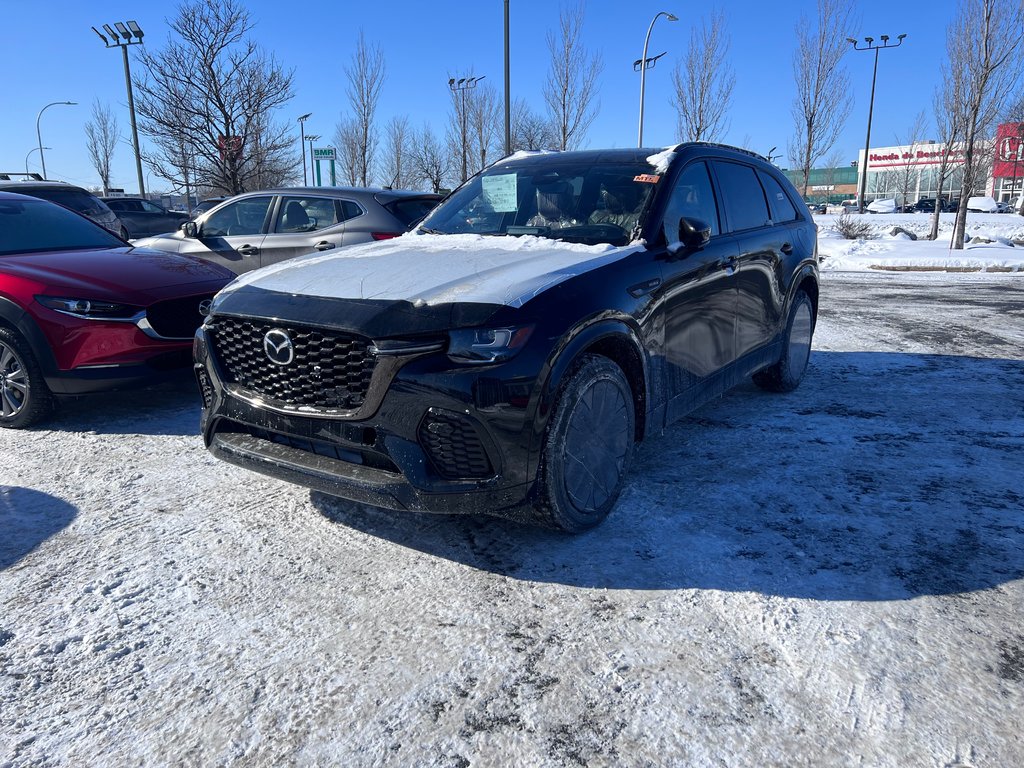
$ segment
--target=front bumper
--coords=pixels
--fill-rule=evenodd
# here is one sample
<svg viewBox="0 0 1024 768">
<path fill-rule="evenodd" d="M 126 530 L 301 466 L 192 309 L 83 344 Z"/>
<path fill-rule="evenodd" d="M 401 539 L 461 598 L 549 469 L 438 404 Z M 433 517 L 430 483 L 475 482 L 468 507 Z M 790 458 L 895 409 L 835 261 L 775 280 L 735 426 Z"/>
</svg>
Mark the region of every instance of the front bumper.
<svg viewBox="0 0 1024 768">
<path fill-rule="evenodd" d="M 226 382 L 208 346 L 206 331 L 200 328 L 194 348 L 196 374 L 203 397 L 202 431 L 207 448 L 221 460 L 353 501 L 387 509 L 443 513 L 506 513 L 526 501 L 533 481 L 528 472 L 532 435 L 525 402 L 516 398 L 515 405 L 492 393 L 502 390 L 485 373 L 463 372 L 453 378 L 444 354 L 413 355 L 390 368 L 378 401 L 372 409 L 362 409 L 356 418 L 329 418 L 276 410 L 253 393 Z"/>
</svg>

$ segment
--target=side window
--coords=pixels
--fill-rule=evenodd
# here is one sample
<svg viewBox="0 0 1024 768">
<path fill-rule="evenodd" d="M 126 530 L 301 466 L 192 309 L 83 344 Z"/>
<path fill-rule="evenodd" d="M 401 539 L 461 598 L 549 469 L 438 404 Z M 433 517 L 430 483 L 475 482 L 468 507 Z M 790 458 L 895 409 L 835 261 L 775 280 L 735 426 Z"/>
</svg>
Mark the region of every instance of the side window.
<svg viewBox="0 0 1024 768">
<path fill-rule="evenodd" d="M 209 216 L 202 225 L 200 236 L 205 237 L 260 234 L 263 230 L 263 226 L 272 198 L 272 196 L 248 198 L 226 205 Z"/>
<path fill-rule="evenodd" d="M 139 201 L 143 211 L 151 213 L 164 213 L 163 209 L 149 201 Z"/>
<path fill-rule="evenodd" d="M 753 167 L 732 162 L 714 161 L 714 167 L 721 189 L 723 204 L 731 232 L 766 226 L 769 222 L 770 216 L 763 191 Z"/>
<path fill-rule="evenodd" d="M 678 240 L 678 225 L 680 218 L 684 216 L 701 220 L 710 225 L 712 236 L 719 234 L 721 230 L 716 202 L 706 164 L 702 162 L 696 162 L 684 168 L 677 180 L 665 214 L 665 236 L 669 243 Z"/>
<path fill-rule="evenodd" d="M 301 196 L 287 196 L 282 198 L 275 229 L 276 233 L 296 233 L 316 231 L 339 223 L 337 212 L 333 199 L 328 198 Z"/>
<path fill-rule="evenodd" d="M 794 221 L 798 218 L 797 212 L 789 197 L 785 192 L 782 186 L 776 179 L 765 173 L 758 174 L 768 198 L 772 212 L 772 220 L 777 223 L 784 223 Z"/>
<path fill-rule="evenodd" d="M 341 211 L 342 221 L 346 221 L 362 215 L 364 212 L 362 208 L 355 202 L 348 200 L 342 200 L 338 202 Z"/>
</svg>

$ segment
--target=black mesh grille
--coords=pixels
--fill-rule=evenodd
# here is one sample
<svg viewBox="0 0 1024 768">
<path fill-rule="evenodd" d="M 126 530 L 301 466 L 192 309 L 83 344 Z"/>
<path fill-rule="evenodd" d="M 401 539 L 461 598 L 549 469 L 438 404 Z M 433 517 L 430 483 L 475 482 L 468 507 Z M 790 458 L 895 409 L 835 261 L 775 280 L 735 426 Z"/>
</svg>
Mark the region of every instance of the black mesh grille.
<svg viewBox="0 0 1024 768">
<path fill-rule="evenodd" d="M 420 442 L 439 475 L 446 479 L 476 479 L 489 477 L 494 473 L 478 433 L 471 421 L 451 412 L 431 410 L 421 424 L 419 432 Z"/>
<path fill-rule="evenodd" d="M 305 406 L 323 409 L 356 409 L 363 403 L 374 367 L 375 358 L 368 350 L 371 341 L 360 337 L 319 329 L 219 317 L 209 326 L 213 350 L 228 383 L 236 383 L 272 401 L 290 406 Z M 286 331 L 294 346 L 294 359 L 288 365 L 277 365 L 268 358 L 264 348 L 264 335 L 273 328 Z"/>
<path fill-rule="evenodd" d="M 158 302 L 147 308 L 146 313 L 150 325 L 160 336 L 171 338 L 191 338 L 205 319 L 198 309 L 201 302 L 212 299 L 213 294 L 200 295 L 174 299 Z"/>
</svg>

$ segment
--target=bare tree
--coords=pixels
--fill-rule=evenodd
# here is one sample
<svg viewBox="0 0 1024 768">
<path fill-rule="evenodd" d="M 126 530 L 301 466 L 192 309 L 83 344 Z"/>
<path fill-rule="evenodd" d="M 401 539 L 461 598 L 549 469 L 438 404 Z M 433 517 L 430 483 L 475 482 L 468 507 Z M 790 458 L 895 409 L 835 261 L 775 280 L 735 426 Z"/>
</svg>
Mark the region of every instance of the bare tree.
<svg viewBox="0 0 1024 768">
<path fill-rule="evenodd" d="M 909 157 L 900 158 L 905 162 L 894 170 L 895 191 L 900 205 L 907 205 L 912 190 L 916 188 L 920 173 L 920 166 L 915 162 L 918 149 L 922 146 L 927 128 L 927 123 L 924 111 L 920 111 L 916 116 L 906 133 L 901 136 L 897 135 L 896 140 L 897 145 L 908 148 L 904 151 Z"/>
<path fill-rule="evenodd" d="M 999 116 L 1004 112 L 1020 79 L 1018 61 L 1024 27 L 1024 11 L 1020 2 L 1005 2 L 1001 0 L 960 0 L 957 15 L 947 30 L 948 77 L 959 84 L 960 98 L 954 106 L 953 119 L 959 123 L 964 149 L 964 174 L 961 191 L 961 204 L 958 208 L 951 246 L 955 249 L 963 249 L 968 199 L 977 188 L 980 171 L 979 164 L 988 153 L 983 146 Z M 964 33 L 968 28 L 972 34 Z"/>
<path fill-rule="evenodd" d="M 817 23 L 813 28 L 804 15 L 796 28 L 797 46 L 793 62 L 797 93 L 792 109 L 797 134 L 787 148 L 792 164 L 802 173 L 803 193 L 806 197 L 810 170 L 832 148 L 852 108 L 849 77 L 840 64 L 848 49 L 846 41 L 850 31 L 851 21 L 850 4 L 842 0 L 817 0 Z"/>
<path fill-rule="evenodd" d="M 510 118 L 511 126 L 511 151 L 553 149 L 558 143 L 552 123 L 543 116 L 532 111 L 526 101 L 518 97 L 512 104 Z"/>
<path fill-rule="evenodd" d="M 413 143 L 412 159 L 413 172 L 417 179 L 429 185 L 433 192 L 440 192 L 453 170 L 452 156 L 439 139 L 435 135 L 429 126 L 425 125 L 418 135 Z"/>
<path fill-rule="evenodd" d="M 414 184 L 414 177 L 412 171 L 412 146 L 413 134 L 408 116 L 401 116 L 391 118 L 385 129 L 385 157 L 382 181 L 384 185 L 399 188 L 411 188 Z"/>
<path fill-rule="evenodd" d="M 952 162 L 953 153 L 960 139 L 960 122 L 953 118 L 961 97 L 961 84 L 944 76 L 942 86 L 937 90 L 933 99 L 933 113 L 940 149 L 939 165 L 936 174 L 936 201 L 931 220 L 929 240 L 937 239 L 940 216 L 943 206 L 943 192 L 947 181 L 951 176 L 954 166 Z"/>
<path fill-rule="evenodd" d="M 118 123 L 111 109 L 103 105 L 96 99 L 93 103 L 91 120 L 86 123 L 87 147 L 91 162 L 100 177 L 104 195 L 106 195 L 110 187 L 112 160 L 119 136 Z"/>
<path fill-rule="evenodd" d="M 163 50 L 144 48 L 140 54 L 146 75 L 134 81 L 136 107 L 141 126 L 155 148 L 144 156 L 148 164 L 160 175 L 180 186 L 184 180 L 187 157 L 194 158 L 190 170 L 198 187 L 230 194 L 240 193 L 255 184 L 292 177 L 298 164 L 289 125 L 274 124 L 272 114 L 291 99 L 293 76 L 245 36 L 253 29 L 249 14 L 238 0 L 185 0 L 170 23 L 172 38 Z"/>
<path fill-rule="evenodd" d="M 360 31 L 358 42 L 350 64 L 346 69 L 346 74 L 349 84 L 347 92 L 354 115 L 353 121 L 357 131 L 356 162 L 357 180 L 360 185 L 365 187 L 372 176 L 372 165 L 378 141 L 374 124 L 376 110 L 385 76 L 385 64 L 383 54 L 379 46 L 368 48 L 362 31 Z"/>
<path fill-rule="evenodd" d="M 559 149 L 575 149 L 583 143 L 587 131 L 598 113 L 599 105 L 596 101 L 598 78 L 603 68 L 600 54 L 591 55 L 582 44 L 582 28 L 584 17 L 584 7 L 581 1 L 560 11 L 560 37 L 549 32 L 547 39 L 551 60 L 550 69 L 544 91 L 544 96 L 551 121 L 554 125 Z"/>
<path fill-rule="evenodd" d="M 358 118 L 350 118 L 339 123 L 335 132 L 334 141 L 338 156 L 337 162 L 340 164 L 342 177 L 349 186 L 367 186 L 360 183 L 361 175 L 364 169 L 362 164 L 363 154 L 362 131 Z"/>
<path fill-rule="evenodd" d="M 497 91 L 489 84 L 484 84 L 476 89 L 473 97 L 469 104 L 468 116 L 474 161 L 479 158 L 478 170 L 482 170 L 487 164 L 489 154 L 495 146 L 499 145 L 503 140 L 500 124 L 503 119 L 503 115 L 499 107 Z"/>
<path fill-rule="evenodd" d="M 728 129 L 727 115 L 735 82 L 735 75 L 729 63 L 729 41 L 724 12 L 713 12 L 709 19 L 703 19 L 701 27 L 692 29 L 689 46 L 685 59 L 677 61 L 672 77 L 675 93 L 671 103 L 677 108 L 679 138 L 686 141 L 718 141 Z"/>
</svg>

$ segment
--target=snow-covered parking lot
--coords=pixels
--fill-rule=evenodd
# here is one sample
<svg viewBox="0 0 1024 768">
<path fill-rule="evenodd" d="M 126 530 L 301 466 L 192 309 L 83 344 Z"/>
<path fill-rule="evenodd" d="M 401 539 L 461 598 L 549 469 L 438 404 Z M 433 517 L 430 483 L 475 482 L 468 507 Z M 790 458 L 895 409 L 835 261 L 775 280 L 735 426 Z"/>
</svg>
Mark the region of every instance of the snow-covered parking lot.
<svg viewBox="0 0 1024 768">
<path fill-rule="evenodd" d="M 69 403 L 47 430 L 0 433 L 0 766 L 95 765 L 561 765 L 1013 766 L 1024 762 L 1024 278 L 1016 274 L 828 273 L 823 277 L 822 310 L 809 375 L 796 393 L 776 396 L 745 386 L 643 444 L 620 506 L 600 529 L 574 539 L 497 520 L 398 515 L 349 504 L 216 462 L 196 435 L 199 405 L 191 381 Z"/>
</svg>

